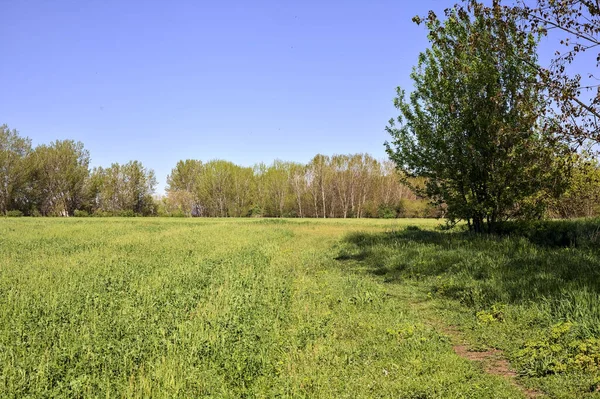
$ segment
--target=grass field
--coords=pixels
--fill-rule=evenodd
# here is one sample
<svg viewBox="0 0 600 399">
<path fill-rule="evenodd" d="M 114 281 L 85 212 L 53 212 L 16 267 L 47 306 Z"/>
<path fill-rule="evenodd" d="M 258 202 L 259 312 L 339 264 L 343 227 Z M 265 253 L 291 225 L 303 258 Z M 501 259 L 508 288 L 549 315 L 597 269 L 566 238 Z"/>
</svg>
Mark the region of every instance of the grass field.
<svg viewBox="0 0 600 399">
<path fill-rule="evenodd" d="M 19 398 L 68 397 L 365 398 L 519 398 L 529 394 L 508 378 L 485 371 L 485 365 L 455 354 L 457 336 L 469 342 L 471 350 L 502 348 L 519 374 L 518 383 L 556 397 L 593 396 L 597 380 L 596 338 L 600 329 L 597 297 L 598 258 L 592 250 L 543 249 L 520 239 L 486 239 L 435 230 L 435 220 L 303 220 L 241 219 L 27 219 L 0 219 L 0 396 Z M 540 284 L 518 286 L 515 282 L 531 279 L 533 271 Z M 571 354 L 585 364 L 580 367 L 569 362 Z M 573 342 L 588 349 L 570 348 Z"/>
</svg>

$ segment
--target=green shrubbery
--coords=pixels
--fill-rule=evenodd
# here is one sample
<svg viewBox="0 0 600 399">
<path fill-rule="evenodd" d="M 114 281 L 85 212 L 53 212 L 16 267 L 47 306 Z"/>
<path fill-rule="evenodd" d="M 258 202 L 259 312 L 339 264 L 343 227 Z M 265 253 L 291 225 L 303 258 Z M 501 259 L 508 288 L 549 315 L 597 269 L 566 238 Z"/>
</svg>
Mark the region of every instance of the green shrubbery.
<svg viewBox="0 0 600 399">
<path fill-rule="evenodd" d="M 111 211 L 107 211 L 97 210 L 90 216 L 97 217 L 132 217 L 143 216 L 136 214 L 133 210 Z"/>
<path fill-rule="evenodd" d="M 393 218 L 440 218 L 444 215 L 441 209 L 431 204 L 430 201 L 423 199 L 418 199 L 416 200 L 402 200 L 396 205 L 387 205 L 383 204 L 378 207 L 376 213 L 368 212 L 368 216 L 386 219 Z"/>
</svg>

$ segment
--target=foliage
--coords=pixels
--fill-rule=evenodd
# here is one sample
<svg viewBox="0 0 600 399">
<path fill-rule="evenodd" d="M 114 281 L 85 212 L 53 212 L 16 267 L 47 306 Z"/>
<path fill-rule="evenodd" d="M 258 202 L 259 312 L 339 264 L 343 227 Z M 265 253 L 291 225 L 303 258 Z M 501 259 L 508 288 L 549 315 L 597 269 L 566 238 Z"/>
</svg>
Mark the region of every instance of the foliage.
<svg viewBox="0 0 600 399">
<path fill-rule="evenodd" d="M 600 167 L 597 160 L 589 156 L 582 156 L 577 156 L 572 169 L 569 184 L 566 191 L 562 196 L 551 203 L 549 211 L 551 216 L 563 218 L 590 217 L 600 216 Z"/>
<path fill-rule="evenodd" d="M 19 210 L 10 210 L 12 211 L 8 211 L 4 214 L 8 217 L 21 217 L 23 216 L 23 212 Z"/>
<path fill-rule="evenodd" d="M 500 235 L 508 235 L 516 237 L 524 237 L 534 244 L 549 247 L 586 247 L 591 248 L 600 247 L 600 219 L 584 219 L 580 220 L 540 220 L 531 222 L 515 221 L 502 222 L 496 229 L 496 233 Z"/>
<path fill-rule="evenodd" d="M 398 209 L 395 209 L 391 207 L 383 205 L 380 205 L 378 209 L 378 214 L 377 216 L 384 219 L 395 218 L 398 216 Z"/>
<path fill-rule="evenodd" d="M 21 138 L 16 130 L 10 130 L 7 125 L 0 125 L 0 214 L 6 214 L 11 208 L 22 206 L 24 199 L 24 192 L 28 176 L 27 173 L 26 159 L 31 151 L 31 140 L 27 138 Z"/>
<path fill-rule="evenodd" d="M 554 114 L 560 123 L 563 134 L 568 138 L 581 144 L 586 140 L 600 141 L 600 87 L 591 65 L 595 63 L 596 69 L 600 64 L 600 4 L 597 0 L 537 0 L 533 2 L 517 0 L 518 7 L 513 10 L 517 15 L 522 16 L 528 21 L 521 29 L 541 32 L 556 43 L 554 57 L 550 65 L 539 70 L 543 85 L 553 106 L 547 108 L 548 113 Z M 571 65 L 579 65 L 588 70 L 585 74 L 571 72 Z"/>
<path fill-rule="evenodd" d="M 542 377 L 548 374 L 583 372 L 598 375 L 600 371 L 600 338 L 579 338 L 576 330 L 577 326 L 570 322 L 561 322 L 549 328 L 547 335 L 540 339 L 527 341 L 515 356 L 515 363 L 520 369 L 522 374 L 535 377 Z"/>
<path fill-rule="evenodd" d="M 399 216 L 410 215 L 430 217 L 439 216 L 439 212 L 433 211 L 406 186 L 400 182 L 400 176 L 390 161 L 380 162 L 366 154 L 341 155 L 327 156 L 318 154 L 306 165 L 278 160 L 269 165 L 257 164 L 252 168 L 242 167 L 223 160 L 215 160 L 205 163 L 195 160 L 180 161 L 172 171 L 168 178 L 167 196 L 163 203 L 166 214 L 175 213 L 191 216 L 235 217 L 246 216 L 289 217 L 379 217 L 382 208 L 397 209 L 404 206 L 408 212 L 399 212 Z"/>
<path fill-rule="evenodd" d="M 426 178 L 425 187 L 419 193 L 447 206 L 447 217 L 466 221 L 474 231 L 492 230 L 498 221 L 511 217 L 540 217 L 550 196 L 554 197 L 564 191 L 567 148 L 558 141 L 551 130 L 539 124 L 544 105 L 537 81 L 536 38 L 523 34 L 510 14 L 502 13 L 499 7 L 487 8 L 475 1 L 469 1 L 467 7 L 458 6 L 446 11 L 446 20 L 442 22 L 432 11 L 424 20 L 415 16 L 416 23 L 425 22 L 431 47 L 420 55 L 418 64 L 411 75 L 415 88 L 407 100 L 402 89 L 398 88 L 395 103 L 401 114 L 396 122 L 392 119 L 387 129 L 394 141 L 386 144 L 389 156 L 407 176 Z"/>
<path fill-rule="evenodd" d="M 213 160 L 204 163 L 198 160 L 179 161 L 167 178 L 167 195 L 163 198 L 155 198 L 154 193 L 157 182 L 154 171 L 136 161 L 89 169 L 90 156 L 81 143 L 70 140 L 58 141 L 31 149 L 29 139 L 20 137 L 16 131 L 10 131 L 4 124 L 0 140 L 0 178 L 4 181 L 0 201 L 0 213 L 18 209 L 27 215 L 70 216 L 79 211 L 95 216 L 203 216 L 232 217 L 253 216 L 272 217 L 378 217 L 380 208 L 398 209 L 402 207 L 406 212 L 398 211 L 398 215 L 437 217 L 439 213 L 424 205 L 406 185 L 401 184 L 399 175 L 390 161 L 379 162 L 367 154 L 339 155 L 330 156 L 317 155 L 308 165 L 277 160 L 270 165 L 258 164 L 253 167 L 243 167 L 224 160 Z"/>
<path fill-rule="evenodd" d="M 33 184 L 31 197 L 43 215 L 54 215 L 66 216 L 73 215 L 74 210 L 82 208 L 85 199 L 84 186 L 89 173 L 88 167 L 90 159 L 88 151 L 84 149 L 83 143 L 70 140 L 61 141 L 57 140 L 48 145 L 40 145 L 36 147 L 31 156 L 32 180 Z"/>
<path fill-rule="evenodd" d="M 131 161 L 123 165 L 116 163 L 107 168 L 98 167 L 93 170 L 88 183 L 88 189 L 90 200 L 90 208 L 94 211 L 101 211 L 116 215 L 127 213 L 147 216 L 156 214 L 156 210 L 153 195 L 157 182 L 153 170 L 145 168 L 140 161 Z"/>
</svg>

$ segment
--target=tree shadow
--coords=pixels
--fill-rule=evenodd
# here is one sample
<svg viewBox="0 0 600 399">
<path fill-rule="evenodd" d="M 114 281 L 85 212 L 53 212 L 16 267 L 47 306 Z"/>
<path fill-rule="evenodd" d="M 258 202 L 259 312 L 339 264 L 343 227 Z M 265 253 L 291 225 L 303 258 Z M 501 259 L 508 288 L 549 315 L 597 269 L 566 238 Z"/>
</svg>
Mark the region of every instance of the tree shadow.
<svg viewBox="0 0 600 399">
<path fill-rule="evenodd" d="M 384 277 L 384 282 L 397 283 L 408 279 L 425 282 L 433 294 L 458 300 L 469 306 L 484 308 L 498 303 L 540 305 L 556 316 L 568 319 L 587 319 L 586 324 L 594 322 L 600 327 L 600 251 L 596 248 L 558 247 L 537 245 L 523 237 L 482 236 L 465 232 L 448 232 L 412 229 L 382 233 L 354 233 L 347 236 L 336 259 L 346 267 Z"/>
</svg>

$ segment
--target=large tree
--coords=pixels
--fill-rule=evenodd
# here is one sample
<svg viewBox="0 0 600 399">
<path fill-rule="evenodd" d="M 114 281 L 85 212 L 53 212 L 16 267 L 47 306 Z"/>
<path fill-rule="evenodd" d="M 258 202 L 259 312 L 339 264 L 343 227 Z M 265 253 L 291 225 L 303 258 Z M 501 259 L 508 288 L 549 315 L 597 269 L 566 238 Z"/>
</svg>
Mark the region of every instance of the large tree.
<svg viewBox="0 0 600 399">
<path fill-rule="evenodd" d="M 414 90 L 407 99 L 402 89 L 398 87 L 395 103 L 400 112 L 397 121 L 391 120 L 387 129 L 393 138 L 392 143 L 386 143 L 389 156 L 408 177 L 424 177 L 426 183 L 422 190 L 414 189 L 446 205 L 450 220 L 465 219 L 470 228 L 478 232 L 492 230 L 498 221 L 513 216 L 539 216 L 543 210 L 544 200 L 549 194 L 559 192 L 563 186 L 558 166 L 563 158 L 558 153 L 564 148 L 555 138 L 550 124 L 541 125 L 540 120 L 545 106 L 538 80 L 536 48 L 537 40 L 533 35 L 523 33 L 510 13 L 505 13 L 497 0 L 490 9 L 474 0 L 447 10 L 444 22 L 432 12 L 424 19 L 415 17 L 415 23 L 425 22 L 431 47 L 421 54 L 411 76 L 414 81 Z"/>
</svg>

